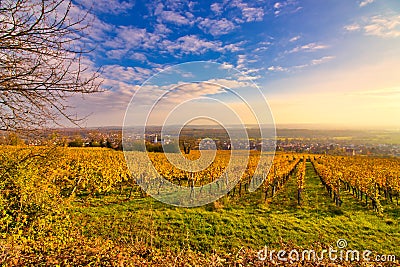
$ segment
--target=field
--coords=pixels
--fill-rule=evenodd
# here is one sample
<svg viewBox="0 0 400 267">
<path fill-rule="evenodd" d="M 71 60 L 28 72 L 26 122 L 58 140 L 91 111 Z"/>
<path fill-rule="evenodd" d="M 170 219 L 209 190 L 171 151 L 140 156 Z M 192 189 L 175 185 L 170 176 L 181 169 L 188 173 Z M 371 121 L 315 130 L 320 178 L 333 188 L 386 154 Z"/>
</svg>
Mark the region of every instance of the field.
<svg viewBox="0 0 400 267">
<path fill-rule="evenodd" d="M 122 152 L 106 149 L 43 147 L 17 147 L 5 146 L 1 149 L 0 220 L 1 235 L 0 244 L 0 262 L 6 266 L 45 265 L 160 266 L 272 266 L 283 262 L 278 260 L 276 252 L 280 250 L 314 250 L 318 253 L 329 248 L 338 250 L 337 241 L 342 238 L 348 242 L 344 250 L 372 250 L 371 259 L 378 255 L 386 261 L 385 266 L 395 266 L 400 256 L 399 194 L 400 158 L 378 158 L 344 157 L 301 154 L 276 154 L 270 173 L 255 171 L 254 163 L 260 157 L 255 151 L 250 154 L 250 163 L 237 184 L 227 195 L 212 203 L 201 207 L 183 208 L 164 204 L 147 195 L 136 183 L 137 178 L 128 171 Z M 224 172 L 229 156 L 226 152 L 217 152 L 216 163 L 202 173 L 193 174 L 175 171 L 161 154 L 150 153 L 150 159 L 158 164 L 157 171 L 176 185 L 187 187 L 193 183 L 198 187 L 207 184 Z M 332 261 L 326 257 L 322 262 L 346 266 L 367 266 L 365 262 L 340 260 Z M 265 179 L 261 187 L 254 192 L 249 192 L 253 176 Z M 276 251 L 272 259 L 260 260 L 258 252 L 266 248 Z M 318 261 L 299 261 L 284 263 L 291 266 L 316 266 Z M 198 158 L 195 150 L 188 156 L 191 160 Z M 142 179 L 148 170 L 143 169 Z"/>
</svg>

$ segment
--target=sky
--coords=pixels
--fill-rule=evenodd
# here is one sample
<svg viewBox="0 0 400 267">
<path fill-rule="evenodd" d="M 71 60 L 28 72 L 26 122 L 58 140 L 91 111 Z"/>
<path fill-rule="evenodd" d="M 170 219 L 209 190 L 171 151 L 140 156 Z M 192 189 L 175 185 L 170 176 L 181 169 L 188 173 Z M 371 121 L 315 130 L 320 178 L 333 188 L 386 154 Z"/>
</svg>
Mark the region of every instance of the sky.
<svg viewBox="0 0 400 267">
<path fill-rule="evenodd" d="M 235 69 L 242 74 L 233 78 L 236 83 L 246 82 L 245 95 L 251 95 L 255 84 L 267 101 L 276 124 L 319 124 L 346 127 L 383 127 L 400 129 L 400 0 L 322 0 L 246 1 L 242 0 L 200 1 L 169 0 L 165 1 L 115 0 L 74 0 L 73 15 L 89 9 L 91 26 L 84 41 L 86 46 L 94 49 L 84 60 L 89 69 L 102 68 L 104 93 L 70 98 L 70 105 L 75 107 L 74 112 L 87 118 L 84 126 L 119 126 L 123 124 L 125 113 L 134 94 L 141 91 L 142 97 L 134 100 L 136 105 L 141 98 L 145 103 L 147 94 L 151 100 L 154 92 L 162 87 L 142 89 L 154 76 L 161 71 L 183 63 L 200 61 L 218 63 L 221 69 Z M 200 97 L 216 97 L 237 106 L 241 104 L 220 96 L 222 91 L 183 86 L 178 93 Z M 261 105 L 264 99 L 257 94 L 250 101 L 251 106 Z M 201 75 L 193 72 L 178 77 L 183 79 L 189 75 L 195 80 Z M 215 75 L 207 77 L 208 80 L 221 80 L 227 77 Z"/>
</svg>

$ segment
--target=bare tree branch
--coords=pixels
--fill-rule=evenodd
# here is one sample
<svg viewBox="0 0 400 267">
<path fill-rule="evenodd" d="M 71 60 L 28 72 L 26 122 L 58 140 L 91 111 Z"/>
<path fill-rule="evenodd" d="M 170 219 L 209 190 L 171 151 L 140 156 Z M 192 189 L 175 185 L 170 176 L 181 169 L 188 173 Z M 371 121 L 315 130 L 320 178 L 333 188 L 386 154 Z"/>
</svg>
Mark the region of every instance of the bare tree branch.
<svg viewBox="0 0 400 267">
<path fill-rule="evenodd" d="M 85 63 L 86 55 L 91 51 L 86 48 L 83 41 L 85 28 L 89 27 L 87 12 L 76 12 L 76 8 L 71 1 L 57 0 L 0 0 L 0 130 L 25 130 L 42 128 L 49 125 L 60 125 L 60 119 L 65 118 L 76 125 L 80 120 L 68 113 L 67 99 L 76 94 L 87 94 L 101 91 L 100 87 L 101 83 L 99 70 Z"/>
</svg>

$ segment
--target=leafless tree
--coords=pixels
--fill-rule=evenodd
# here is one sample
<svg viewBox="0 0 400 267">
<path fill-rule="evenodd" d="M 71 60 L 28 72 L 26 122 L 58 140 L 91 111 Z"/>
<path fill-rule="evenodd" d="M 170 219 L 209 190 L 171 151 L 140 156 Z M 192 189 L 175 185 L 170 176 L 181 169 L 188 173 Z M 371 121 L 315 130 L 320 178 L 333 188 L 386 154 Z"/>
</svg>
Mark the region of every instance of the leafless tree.
<svg viewBox="0 0 400 267">
<path fill-rule="evenodd" d="M 71 1 L 57 0 L 0 0 L 0 130 L 13 131 L 42 128 L 49 125 L 63 125 L 59 122 L 64 118 L 76 124 L 80 120 L 71 113 L 66 99 L 76 94 L 86 94 L 100 91 L 99 70 L 88 64 L 87 56 L 90 49 L 85 46 L 85 33 L 88 28 L 88 12 L 81 12 Z"/>
</svg>

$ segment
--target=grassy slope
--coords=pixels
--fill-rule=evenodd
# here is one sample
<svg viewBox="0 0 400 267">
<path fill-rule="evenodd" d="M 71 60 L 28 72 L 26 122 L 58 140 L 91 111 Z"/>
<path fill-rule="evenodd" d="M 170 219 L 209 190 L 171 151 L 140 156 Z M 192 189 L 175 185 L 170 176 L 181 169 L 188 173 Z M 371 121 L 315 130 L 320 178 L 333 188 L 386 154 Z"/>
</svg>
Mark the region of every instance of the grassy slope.
<svg viewBox="0 0 400 267">
<path fill-rule="evenodd" d="M 259 191 L 234 199 L 222 198 L 218 204 L 195 208 L 179 208 L 166 205 L 149 198 L 139 198 L 117 204 L 113 203 L 115 197 L 106 197 L 85 205 L 77 203 L 71 211 L 71 216 L 84 235 L 90 237 L 99 236 L 123 243 L 143 242 L 155 249 L 180 251 L 189 249 L 207 254 L 215 251 L 222 254 L 237 253 L 243 246 L 259 250 L 266 245 L 280 250 L 283 241 L 286 245 L 305 248 L 335 246 L 337 240 L 342 237 L 348 241 L 348 249 L 367 249 L 386 254 L 394 254 L 400 259 L 399 207 L 394 208 L 381 219 L 372 211 L 364 206 L 347 193 L 343 193 L 343 207 L 337 208 L 331 201 L 312 168 L 311 164 L 307 163 L 306 187 L 301 207 L 297 205 L 296 194 L 296 182 L 294 178 L 290 179 L 283 189 L 273 198 L 264 203 L 264 195 Z"/>
</svg>

